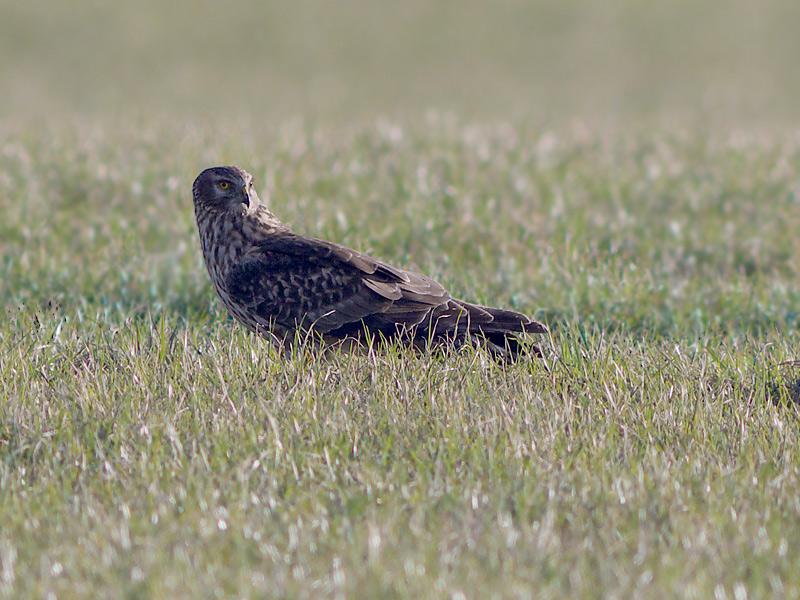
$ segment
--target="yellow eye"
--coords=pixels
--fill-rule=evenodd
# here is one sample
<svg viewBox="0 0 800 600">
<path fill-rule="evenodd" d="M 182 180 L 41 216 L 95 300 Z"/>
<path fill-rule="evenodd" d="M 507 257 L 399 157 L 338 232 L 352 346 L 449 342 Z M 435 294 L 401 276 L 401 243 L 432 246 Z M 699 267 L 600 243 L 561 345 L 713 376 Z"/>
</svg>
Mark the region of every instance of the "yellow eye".
<svg viewBox="0 0 800 600">
<path fill-rule="evenodd" d="M 219 188 L 223 190 L 225 190 L 229 189 L 230 185 L 230 183 L 226 181 L 222 181 L 218 183 Z"/>
</svg>

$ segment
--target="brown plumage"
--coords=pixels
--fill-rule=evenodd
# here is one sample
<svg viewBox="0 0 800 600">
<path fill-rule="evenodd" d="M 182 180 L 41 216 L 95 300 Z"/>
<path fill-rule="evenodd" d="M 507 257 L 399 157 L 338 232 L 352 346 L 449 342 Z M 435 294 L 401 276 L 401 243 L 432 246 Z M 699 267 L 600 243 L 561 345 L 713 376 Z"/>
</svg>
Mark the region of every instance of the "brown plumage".
<svg viewBox="0 0 800 600">
<path fill-rule="evenodd" d="M 249 329 L 267 337 L 283 340 L 298 330 L 318 332 L 326 342 L 362 340 L 367 336 L 403 339 L 417 346 L 479 342 L 499 357 L 514 358 L 523 348 L 516 335 L 526 333 L 546 333 L 544 325 L 516 312 L 480 306 L 454 299 L 440 284 L 423 275 L 399 269 L 371 257 L 331 242 L 297 235 L 275 217 L 260 201 L 248 173 L 237 167 L 213 167 L 202 172 L 193 184 L 194 205 L 205 263 L 217 292 L 230 313 Z"/>
</svg>

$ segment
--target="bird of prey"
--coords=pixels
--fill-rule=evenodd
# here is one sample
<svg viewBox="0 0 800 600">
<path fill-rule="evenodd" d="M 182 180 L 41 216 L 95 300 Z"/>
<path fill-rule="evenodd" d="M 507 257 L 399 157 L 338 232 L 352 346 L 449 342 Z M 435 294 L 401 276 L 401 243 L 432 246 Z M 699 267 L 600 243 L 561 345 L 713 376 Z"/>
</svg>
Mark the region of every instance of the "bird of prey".
<svg viewBox="0 0 800 600">
<path fill-rule="evenodd" d="M 361 342 L 379 338 L 404 340 L 417 348 L 477 343 L 485 346 L 494 356 L 513 360 L 525 347 L 516 336 L 527 333 L 544 333 L 548 330 L 540 323 L 514 311 L 480 306 L 455 299 L 438 283 L 427 276 L 397 268 L 377 259 L 331 242 L 298 235 L 274 216 L 260 200 L 249 173 L 235 166 L 206 168 L 195 180 L 193 186 L 194 207 L 205 264 L 218 294 L 232 316 L 252 331 L 282 342 L 297 332 L 310 333 L 324 342 Z"/>
</svg>

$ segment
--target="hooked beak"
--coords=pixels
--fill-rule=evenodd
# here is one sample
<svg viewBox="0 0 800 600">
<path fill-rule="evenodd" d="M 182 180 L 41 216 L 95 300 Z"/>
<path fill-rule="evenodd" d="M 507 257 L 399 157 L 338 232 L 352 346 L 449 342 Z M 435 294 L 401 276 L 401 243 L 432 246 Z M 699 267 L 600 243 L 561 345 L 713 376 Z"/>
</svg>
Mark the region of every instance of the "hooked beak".
<svg viewBox="0 0 800 600">
<path fill-rule="evenodd" d="M 250 183 L 242 189 L 243 197 L 243 204 L 245 205 L 247 214 L 251 214 L 257 210 L 260 204 L 260 200 L 254 187 Z"/>
</svg>

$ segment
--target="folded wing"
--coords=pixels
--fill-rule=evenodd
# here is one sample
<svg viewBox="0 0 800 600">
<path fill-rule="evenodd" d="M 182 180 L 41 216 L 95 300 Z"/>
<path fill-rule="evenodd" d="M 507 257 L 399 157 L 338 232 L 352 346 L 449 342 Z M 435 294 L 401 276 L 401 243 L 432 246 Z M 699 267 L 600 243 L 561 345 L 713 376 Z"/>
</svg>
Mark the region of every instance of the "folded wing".
<svg viewBox="0 0 800 600">
<path fill-rule="evenodd" d="M 353 329 L 372 324 L 389 334 L 399 327 L 411 327 L 422 322 L 432 309 L 448 302 L 451 297 L 441 285 L 427 277 L 398 269 L 366 255 L 333 243 L 288 233 L 269 237 L 247 254 L 242 261 L 228 276 L 226 283 L 227 291 L 237 303 L 244 305 L 262 320 L 264 325 L 275 322 L 287 328 L 313 328 L 323 334 L 340 333 L 345 336 Z"/>
<path fill-rule="evenodd" d="M 544 325 L 516 312 L 476 305 L 453 299 L 440 284 L 423 275 L 402 270 L 340 245 L 287 232 L 271 236 L 249 252 L 227 278 L 226 285 L 229 294 L 265 327 L 277 324 L 287 329 L 313 329 L 329 337 L 338 338 L 360 335 L 366 330 L 391 336 L 404 332 L 421 341 L 452 341 L 458 343 L 473 339 L 486 341 L 495 354 L 516 356 L 521 349 L 515 334 L 547 332 Z"/>
</svg>

